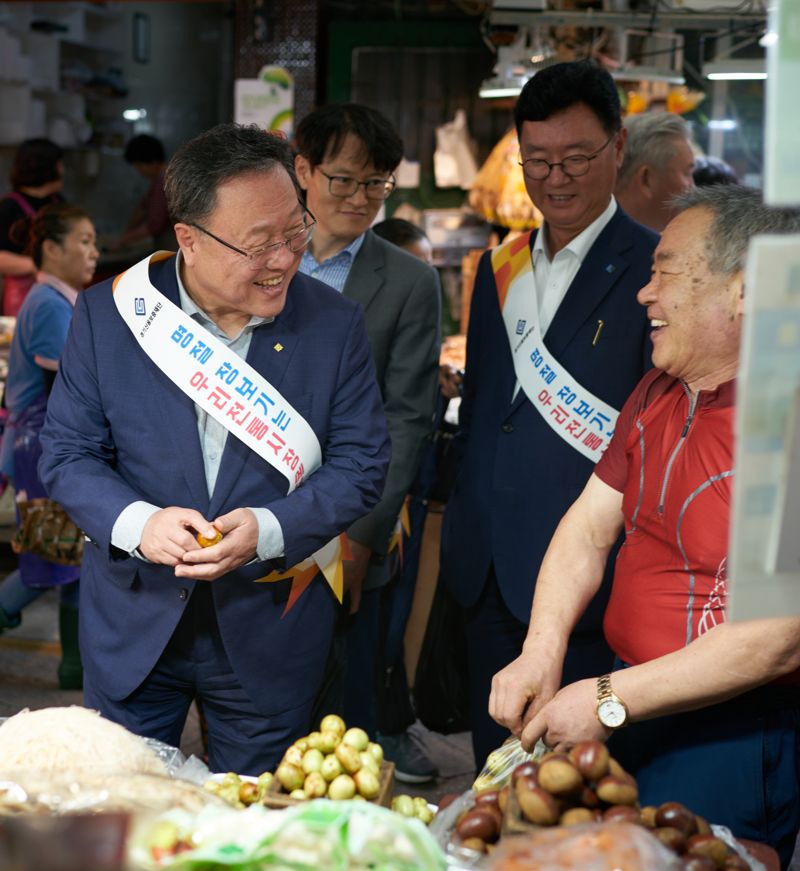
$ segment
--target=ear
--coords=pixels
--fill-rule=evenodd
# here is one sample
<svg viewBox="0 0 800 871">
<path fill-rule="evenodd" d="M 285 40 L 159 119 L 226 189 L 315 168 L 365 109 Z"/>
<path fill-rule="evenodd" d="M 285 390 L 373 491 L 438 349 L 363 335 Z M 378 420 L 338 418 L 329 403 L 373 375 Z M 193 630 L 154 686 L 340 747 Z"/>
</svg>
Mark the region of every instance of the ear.
<svg viewBox="0 0 800 871">
<path fill-rule="evenodd" d="M 635 172 L 634 177 L 637 189 L 647 198 L 652 198 L 652 169 L 648 164 L 644 163 Z"/>
<path fill-rule="evenodd" d="M 196 235 L 191 227 L 184 223 L 178 223 L 174 225 L 174 231 L 180 248 L 185 261 L 191 265 L 197 255 L 196 253 L 197 245 Z"/>
<path fill-rule="evenodd" d="M 310 180 L 313 170 L 307 158 L 299 154 L 295 158 L 295 170 L 299 185 L 304 190 L 308 190 Z"/>
<path fill-rule="evenodd" d="M 60 244 L 51 239 L 45 239 L 42 243 L 42 259 L 56 257 L 63 250 Z"/>
</svg>

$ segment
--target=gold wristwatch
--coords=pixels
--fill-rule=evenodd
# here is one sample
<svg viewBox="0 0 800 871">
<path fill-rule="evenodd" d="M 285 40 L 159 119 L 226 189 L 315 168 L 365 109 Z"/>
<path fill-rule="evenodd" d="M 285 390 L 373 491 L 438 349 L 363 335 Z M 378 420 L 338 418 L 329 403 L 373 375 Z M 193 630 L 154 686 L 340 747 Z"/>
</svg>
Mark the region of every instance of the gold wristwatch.
<svg viewBox="0 0 800 871">
<path fill-rule="evenodd" d="M 629 718 L 629 714 L 626 704 L 611 690 L 611 675 L 607 674 L 597 678 L 597 700 L 596 715 L 601 724 L 610 729 L 615 730 L 627 724 Z"/>
</svg>

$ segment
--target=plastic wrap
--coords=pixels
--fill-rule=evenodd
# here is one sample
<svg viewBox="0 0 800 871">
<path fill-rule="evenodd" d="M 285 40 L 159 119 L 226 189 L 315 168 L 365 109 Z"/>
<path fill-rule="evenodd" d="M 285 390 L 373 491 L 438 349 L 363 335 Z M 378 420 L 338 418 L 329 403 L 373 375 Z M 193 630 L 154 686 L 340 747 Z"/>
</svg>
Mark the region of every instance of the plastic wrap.
<svg viewBox="0 0 800 871">
<path fill-rule="evenodd" d="M 528 752 L 523 749 L 518 738 L 510 737 L 500 747 L 489 754 L 483 768 L 473 784 L 473 789 L 478 792 L 488 789 L 499 789 L 510 782 L 511 774 L 516 766 L 523 762 L 540 757 L 546 752 L 545 746 L 541 740 L 537 742 L 532 752 Z"/>
</svg>

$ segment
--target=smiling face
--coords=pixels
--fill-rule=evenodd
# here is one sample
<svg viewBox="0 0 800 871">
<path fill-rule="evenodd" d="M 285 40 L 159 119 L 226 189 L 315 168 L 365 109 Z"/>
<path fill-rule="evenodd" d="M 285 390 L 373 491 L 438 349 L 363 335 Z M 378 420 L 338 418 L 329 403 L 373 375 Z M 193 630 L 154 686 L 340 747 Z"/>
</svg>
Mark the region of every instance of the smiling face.
<svg viewBox="0 0 800 871">
<path fill-rule="evenodd" d="M 76 290 L 81 290 L 91 282 L 99 255 L 96 245 L 96 236 L 94 226 L 88 218 L 79 218 L 72 223 L 68 232 L 59 243 L 51 239 L 46 240 L 42 247 L 42 270 L 56 276 Z"/>
<path fill-rule="evenodd" d="M 342 176 L 356 179 L 361 182 L 378 179 L 385 180 L 390 174 L 376 169 L 366 152 L 362 141 L 353 134 L 347 134 L 338 153 L 332 156 L 329 150 L 320 166 L 312 168 L 307 158 L 301 155 L 296 156 L 295 166 L 299 184 L 306 192 L 308 209 L 316 216 L 318 224 L 312 249 L 319 260 L 318 252 L 327 257 L 345 247 L 370 227 L 384 201 L 368 199 L 363 186 L 359 186 L 355 193 L 347 197 L 335 196 L 330 193 L 328 176 Z"/>
<path fill-rule="evenodd" d="M 593 222 L 607 208 L 615 185 L 617 171 L 622 162 L 624 131 L 619 131 L 602 151 L 590 161 L 588 173 L 574 179 L 564 174 L 561 167 L 554 168 L 546 179 L 534 180 L 524 176 L 527 193 L 545 217 L 551 256 L 561 249 Z M 522 159 L 537 158 L 553 163 L 572 155 L 588 156 L 599 150 L 609 138 L 598 117 L 587 105 L 580 103 L 552 115 L 544 121 L 524 121 L 520 133 L 520 151 Z"/>
<path fill-rule="evenodd" d="M 194 300 L 229 336 L 241 329 L 252 317 L 275 317 L 283 310 L 289 285 L 298 268 L 302 252 L 293 253 L 284 245 L 277 246 L 264 264 L 255 269 L 247 258 L 229 249 L 190 224 L 176 224 L 176 233 L 184 259 L 182 280 Z M 252 252 L 295 235 L 303 225 L 304 211 L 288 173 L 283 168 L 277 167 L 269 172 L 249 172 L 223 183 L 217 189 L 215 210 L 203 221 L 204 228 L 246 252 Z"/>
<path fill-rule="evenodd" d="M 677 216 L 667 226 L 655 251 L 651 280 L 638 294 L 638 301 L 645 306 L 652 326 L 653 362 L 655 366 L 684 381 L 692 390 L 711 389 L 735 377 L 738 362 L 743 304 L 742 273 L 714 273 L 709 269 L 706 246 L 714 215 L 706 208 L 690 208 Z"/>
</svg>

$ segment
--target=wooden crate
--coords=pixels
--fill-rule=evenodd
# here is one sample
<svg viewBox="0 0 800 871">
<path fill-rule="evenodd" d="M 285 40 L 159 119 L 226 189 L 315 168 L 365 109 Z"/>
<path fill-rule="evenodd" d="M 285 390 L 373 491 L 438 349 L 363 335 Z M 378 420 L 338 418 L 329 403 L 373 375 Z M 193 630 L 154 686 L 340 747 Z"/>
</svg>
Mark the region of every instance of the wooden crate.
<svg viewBox="0 0 800 871">
<path fill-rule="evenodd" d="M 377 797 L 371 802 L 389 808 L 394 794 L 394 781 L 395 763 L 388 761 L 384 761 L 381 766 L 379 781 L 379 792 Z M 268 789 L 262 804 L 269 808 L 278 809 L 300 804 L 303 800 L 291 798 L 289 794 L 284 792 L 278 780 L 274 778 Z"/>
</svg>

